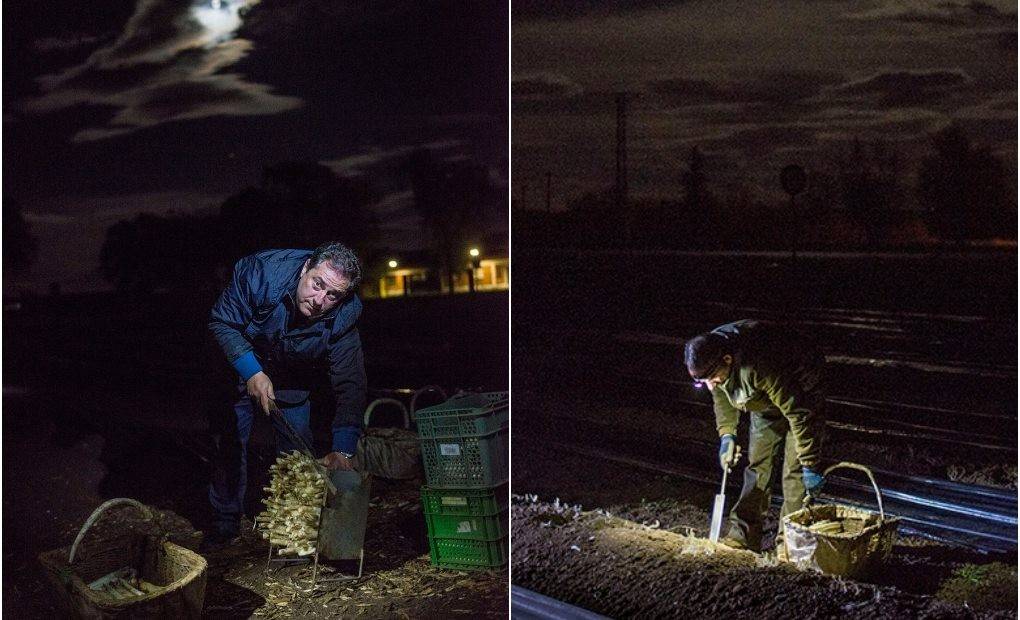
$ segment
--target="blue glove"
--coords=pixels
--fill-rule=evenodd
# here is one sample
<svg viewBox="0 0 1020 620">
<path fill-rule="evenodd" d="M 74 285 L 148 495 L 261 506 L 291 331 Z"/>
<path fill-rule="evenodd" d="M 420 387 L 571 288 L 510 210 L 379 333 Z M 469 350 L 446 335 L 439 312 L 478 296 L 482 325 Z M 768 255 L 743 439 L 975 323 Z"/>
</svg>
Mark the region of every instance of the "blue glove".
<svg viewBox="0 0 1020 620">
<path fill-rule="evenodd" d="M 734 462 L 735 450 L 735 436 L 731 434 L 726 434 L 721 437 L 719 452 L 719 458 L 720 466 L 724 471 Z"/>
<path fill-rule="evenodd" d="M 813 498 L 820 494 L 825 483 L 825 478 L 820 474 L 809 467 L 802 467 L 803 482 L 807 495 Z"/>
</svg>

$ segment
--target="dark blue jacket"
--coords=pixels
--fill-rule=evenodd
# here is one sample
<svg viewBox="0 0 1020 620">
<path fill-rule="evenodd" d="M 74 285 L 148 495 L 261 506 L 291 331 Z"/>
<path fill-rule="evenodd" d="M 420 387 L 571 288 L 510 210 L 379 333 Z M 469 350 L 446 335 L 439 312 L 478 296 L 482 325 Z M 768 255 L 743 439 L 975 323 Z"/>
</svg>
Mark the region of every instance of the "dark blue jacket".
<svg viewBox="0 0 1020 620">
<path fill-rule="evenodd" d="M 336 409 L 333 425 L 333 450 L 353 453 L 361 433 L 361 417 L 365 406 L 366 382 L 361 344 L 356 324 L 362 309 L 361 300 L 355 295 L 309 325 L 296 309 L 294 298 L 302 267 L 311 250 L 267 250 L 241 259 L 235 265 L 231 281 L 212 308 L 209 327 L 226 356 L 244 381 L 263 369 L 270 378 L 277 392 L 284 388 L 308 389 L 311 383 L 308 373 L 323 370 L 327 371 L 334 393 Z"/>
</svg>

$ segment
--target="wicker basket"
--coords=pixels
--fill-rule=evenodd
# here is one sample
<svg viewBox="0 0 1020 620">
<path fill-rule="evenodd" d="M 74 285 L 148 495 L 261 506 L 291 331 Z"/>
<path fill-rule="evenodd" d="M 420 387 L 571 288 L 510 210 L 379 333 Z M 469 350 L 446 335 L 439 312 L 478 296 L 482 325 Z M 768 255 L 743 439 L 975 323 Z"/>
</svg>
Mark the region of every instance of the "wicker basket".
<svg viewBox="0 0 1020 620">
<path fill-rule="evenodd" d="M 889 554 L 895 541 L 899 518 L 885 516 L 881 494 L 870 470 L 862 465 L 843 462 L 826 469 L 824 475 L 838 468 L 856 469 L 865 472 L 871 482 L 876 494 L 879 513 L 844 506 L 830 505 L 808 506 L 784 517 L 783 526 L 787 556 L 790 561 L 802 568 L 812 568 L 828 574 L 856 578 L 865 575 L 883 561 Z M 818 528 L 822 522 L 829 522 L 833 527 L 828 530 Z"/>
<path fill-rule="evenodd" d="M 137 501 L 125 497 L 107 501 L 97 508 L 85 523 L 71 546 L 41 553 L 38 557 L 57 593 L 57 597 L 66 614 L 76 618 L 200 618 L 205 594 L 207 561 L 195 552 L 150 533 L 133 531 L 94 543 L 79 550 L 79 546 L 86 533 L 104 511 L 114 505 L 130 504 L 151 515 L 149 509 Z M 88 584 L 101 577 L 125 567 L 135 568 L 141 578 L 158 587 L 157 591 L 125 599 L 115 599 L 103 592 L 91 589 Z"/>
</svg>

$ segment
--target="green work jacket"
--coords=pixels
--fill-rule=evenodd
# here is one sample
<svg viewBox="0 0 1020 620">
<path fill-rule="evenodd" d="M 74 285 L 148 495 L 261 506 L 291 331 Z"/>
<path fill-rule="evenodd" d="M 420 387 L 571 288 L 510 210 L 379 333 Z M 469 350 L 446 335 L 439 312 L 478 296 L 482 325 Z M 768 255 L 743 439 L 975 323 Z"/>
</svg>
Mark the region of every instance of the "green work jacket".
<svg viewBox="0 0 1020 620">
<path fill-rule="evenodd" d="M 820 410 L 825 400 L 822 378 L 823 356 L 807 338 L 780 326 L 751 320 L 743 320 L 717 327 L 713 332 L 722 335 L 732 342 L 730 349 L 734 358 L 728 378 L 712 391 L 718 435 L 736 434 L 740 411 L 761 412 L 776 410 L 787 419 L 796 442 L 796 453 L 803 466 L 811 467 L 816 465 L 820 457 L 823 423 Z"/>
</svg>

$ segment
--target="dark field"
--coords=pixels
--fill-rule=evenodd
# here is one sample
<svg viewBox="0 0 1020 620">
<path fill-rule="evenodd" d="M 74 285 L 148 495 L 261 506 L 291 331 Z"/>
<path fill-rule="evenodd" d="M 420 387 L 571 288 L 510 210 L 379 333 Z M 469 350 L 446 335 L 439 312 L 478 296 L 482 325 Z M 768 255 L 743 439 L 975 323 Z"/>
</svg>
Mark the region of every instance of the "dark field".
<svg viewBox="0 0 1020 620">
<path fill-rule="evenodd" d="M 54 601 L 36 560 L 37 553 L 70 544 L 87 515 L 106 498 L 129 497 L 188 518 L 198 530 L 207 527 L 208 441 L 206 431 L 209 417 L 229 406 L 235 378 L 206 332 L 206 318 L 212 295 L 176 295 L 167 293 L 139 297 L 118 294 L 34 298 L 4 312 L 4 585 L 4 613 L 19 618 L 54 618 Z M 252 539 L 232 556 L 211 555 L 206 610 L 214 616 L 285 615 L 308 617 L 339 612 L 366 617 L 420 616 L 451 607 L 466 615 L 505 615 L 506 573 L 459 574 L 430 568 L 417 484 L 379 482 L 374 486 L 365 549 L 368 580 L 340 587 L 335 597 L 293 602 L 276 610 L 274 597 L 287 595 L 287 588 L 268 589 L 262 576 L 265 546 Z M 508 383 L 506 293 L 366 301 L 361 326 L 371 398 L 394 395 L 406 401 L 408 392 L 392 392 L 437 384 L 450 393 L 457 389 L 506 390 Z M 249 454 L 248 515 L 257 514 L 266 470 L 275 458 L 271 431 L 265 423 L 256 425 Z M 313 423 L 317 453 L 325 453 L 332 412 L 327 391 L 313 396 Z M 382 413 L 372 424 L 393 425 L 398 417 Z"/>
<path fill-rule="evenodd" d="M 921 255 L 804 256 L 672 253 L 579 252 L 563 251 L 515 251 L 515 271 L 529 275 L 515 282 L 513 305 L 513 492 L 519 496 L 513 519 L 514 584 L 612 616 L 705 617 L 734 613 L 775 617 L 791 612 L 841 613 L 848 617 L 896 617 L 904 613 L 943 617 L 974 617 L 974 612 L 933 600 L 941 585 L 966 566 L 1006 562 L 1010 591 L 1015 591 L 1017 452 L 1016 252 Z M 718 492 L 717 438 L 708 394 L 694 389 L 681 364 L 682 341 L 717 325 L 742 318 L 758 318 L 786 322 L 815 335 L 828 360 L 829 463 L 846 460 L 869 466 L 884 492 L 924 500 L 930 492 L 916 485 L 921 478 L 991 489 L 1014 500 L 1001 531 L 1010 540 L 984 544 L 957 533 L 951 545 L 907 535 L 888 560 L 888 569 L 866 583 L 815 578 L 806 574 L 689 556 L 677 536 L 689 532 L 706 538 L 713 495 Z M 602 517 L 563 508 L 564 503 L 625 518 L 630 524 L 602 523 Z M 1015 618 L 1016 598 L 1006 596 L 996 609 L 978 612 Z M 989 528 L 978 517 L 953 517 L 956 530 Z M 763 588 L 782 590 L 783 602 L 755 595 Z M 741 464 L 728 489 L 728 508 L 737 495 Z M 895 514 L 906 505 L 888 497 L 886 509 Z M 831 499 L 840 499 L 843 488 L 830 484 Z M 851 498 L 874 505 L 874 493 Z M 942 520 L 918 508 L 917 519 Z M 746 420 L 738 441 L 746 446 Z M 1006 552 L 976 549 L 983 544 Z"/>
</svg>

